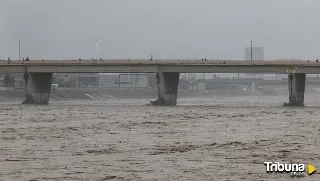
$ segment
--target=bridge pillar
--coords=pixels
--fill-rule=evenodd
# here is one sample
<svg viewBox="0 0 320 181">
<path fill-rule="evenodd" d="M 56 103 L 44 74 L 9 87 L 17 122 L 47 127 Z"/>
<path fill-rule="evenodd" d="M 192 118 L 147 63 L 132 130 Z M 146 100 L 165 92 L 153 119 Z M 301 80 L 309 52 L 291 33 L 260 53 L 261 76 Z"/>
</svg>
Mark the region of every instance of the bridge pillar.
<svg viewBox="0 0 320 181">
<path fill-rule="evenodd" d="M 157 83 L 157 92 L 158 98 L 157 100 L 152 102 L 154 106 L 155 105 L 176 105 L 177 101 L 177 94 L 178 90 L 179 80 L 180 73 L 170 72 L 158 72 L 160 73 L 156 73 Z"/>
<path fill-rule="evenodd" d="M 298 106 L 303 106 L 304 104 L 304 96 L 305 88 L 306 74 L 300 73 L 292 73 L 288 74 L 288 80 L 289 98 L 289 105 Z"/>
<path fill-rule="evenodd" d="M 52 81 L 52 73 L 26 73 L 25 72 L 24 77 L 26 84 L 25 92 L 26 94 L 26 100 L 22 102 L 24 103 L 22 104 L 48 104 L 49 102 L 50 93 L 51 89 Z"/>
</svg>

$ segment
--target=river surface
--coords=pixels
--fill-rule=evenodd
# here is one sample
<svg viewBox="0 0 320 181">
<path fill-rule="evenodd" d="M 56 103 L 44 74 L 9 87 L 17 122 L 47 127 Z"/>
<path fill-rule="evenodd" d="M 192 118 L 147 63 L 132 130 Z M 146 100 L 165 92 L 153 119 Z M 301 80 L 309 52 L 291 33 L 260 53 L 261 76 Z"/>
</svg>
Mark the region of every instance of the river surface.
<svg viewBox="0 0 320 181">
<path fill-rule="evenodd" d="M 38 106 L 22 105 L 18 103 L 0 103 L 0 180 L 7 181 L 27 180 L 31 181 L 50 180 L 164 180 L 277 180 L 287 181 L 293 179 L 286 173 L 266 173 L 266 167 L 263 162 L 272 161 L 312 164 L 320 166 L 320 98 L 315 95 L 310 95 L 306 97 L 306 107 L 302 108 L 280 106 L 287 100 L 287 96 L 267 97 L 220 97 L 179 99 L 178 106 L 172 107 L 157 107 L 145 105 L 149 100 L 124 100 L 68 102 L 53 102 L 47 106 Z M 320 180 L 320 167 L 318 173 L 303 178 L 300 180 Z"/>
</svg>

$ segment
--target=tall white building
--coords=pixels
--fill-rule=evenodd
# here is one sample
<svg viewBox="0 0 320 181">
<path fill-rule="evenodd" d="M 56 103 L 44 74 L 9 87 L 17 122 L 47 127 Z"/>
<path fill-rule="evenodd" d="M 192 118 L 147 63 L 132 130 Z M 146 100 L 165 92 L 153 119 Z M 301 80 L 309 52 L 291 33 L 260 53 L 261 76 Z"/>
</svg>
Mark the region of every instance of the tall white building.
<svg viewBox="0 0 320 181">
<path fill-rule="evenodd" d="M 264 48 L 262 47 L 252 47 L 252 60 L 262 60 L 260 61 L 264 60 Z M 251 60 L 251 47 L 246 47 L 245 50 L 245 60 Z"/>
<path fill-rule="evenodd" d="M 251 60 L 256 61 L 258 60 L 263 61 L 264 59 L 264 47 L 252 47 L 253 48 L 249 47 L 245 47 L 245 59 L 246 61 Z M 264 76 L 264 74 L 242 74 L 244 75 L 240 77 L 249 78 L 263 78 Z M 251 53 L 251 49 L 252 51 L 252 55 Z"/>
</svg>

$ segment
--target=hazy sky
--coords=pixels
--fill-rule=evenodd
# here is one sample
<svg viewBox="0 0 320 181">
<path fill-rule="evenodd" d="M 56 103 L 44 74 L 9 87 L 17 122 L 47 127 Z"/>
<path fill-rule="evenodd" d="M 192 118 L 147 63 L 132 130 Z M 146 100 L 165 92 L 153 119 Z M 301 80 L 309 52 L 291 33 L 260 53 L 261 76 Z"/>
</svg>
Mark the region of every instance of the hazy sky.
<svg viewBox="0 0 320 181">
<path fill-rule="evenodd" d="M 315 59 L 320 57 L 320 17 L 319 12 L 320 0 L 0 0 L 0 58 L 10 57 L 18 59 L 18 41 L 21 40 L 21 53 L 23 57 L 51 59 L 78 58 L 91 58 L 96 56 L 96 39 L 99 40 L 99 57 L 108 58 L 149 58 L 151 53 L 156 58 L 173 58 L 173 40 L 176 44 L 176 58 L 200 58 L 204 57 L 219 59 L 244 59 L 244 46 L 250 46 L 250 41 L 254 40 L 254 45 L 265 47 L 265 59 L 288 58 Z"/>
</svg>

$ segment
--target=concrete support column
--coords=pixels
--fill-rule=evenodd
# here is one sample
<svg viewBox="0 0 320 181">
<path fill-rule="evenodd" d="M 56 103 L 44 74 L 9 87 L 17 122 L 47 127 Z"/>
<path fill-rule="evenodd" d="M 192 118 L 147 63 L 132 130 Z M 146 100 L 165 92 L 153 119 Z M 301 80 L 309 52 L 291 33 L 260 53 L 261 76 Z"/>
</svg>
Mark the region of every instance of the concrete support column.
<svg viewBox="0 0 320 181">
<path fill-rule="evenodd" d="M 26 94 L 26 100 L 22 103 L 25 104 L 48 104 L 49 102 L 50 93 L 51 89 L 52 81 L 52 73 L 26 73 L 25 72 L 24 77 L 26 84 L 25 92 Z"/>
<path fill-rule="evenodd" d="M 180 73 L 170 72 L 158 72 L 160 73 L 156 73 L 157 83 L 157 92 L 158 98 L 156 101 L 152 102 L 154 106 L 155 105 L 176 105 L 177 101 L 177 94 L 178 90 L 179 80 Z"/>
<path fill-rule="evenodd" d="M 289 98 L 289 105 L 299 106 L 303 106 L 304 104 L 304 96 L 305 88 L 306 74 L 300 73 L 292 73 L 288 74 L 288 80 Z"/>
</svg>

